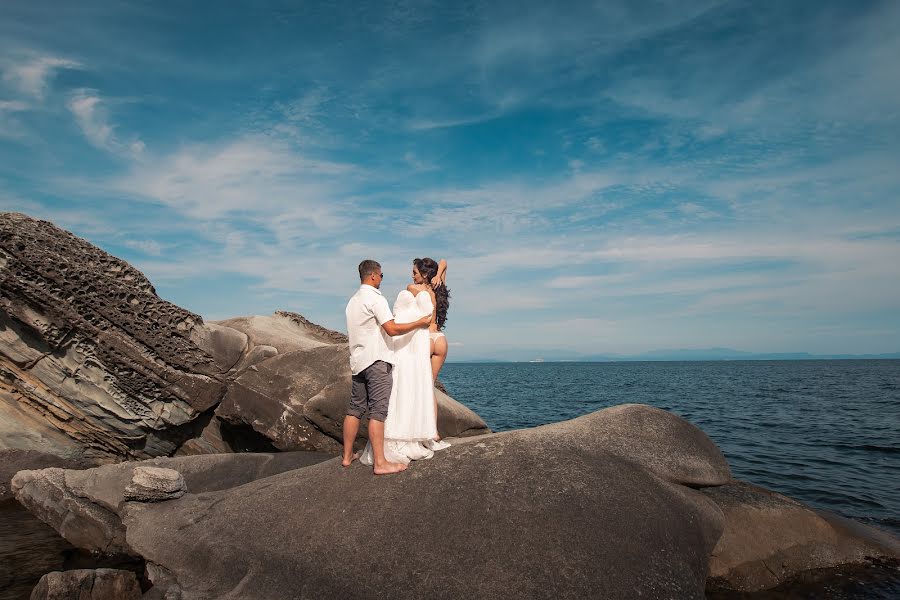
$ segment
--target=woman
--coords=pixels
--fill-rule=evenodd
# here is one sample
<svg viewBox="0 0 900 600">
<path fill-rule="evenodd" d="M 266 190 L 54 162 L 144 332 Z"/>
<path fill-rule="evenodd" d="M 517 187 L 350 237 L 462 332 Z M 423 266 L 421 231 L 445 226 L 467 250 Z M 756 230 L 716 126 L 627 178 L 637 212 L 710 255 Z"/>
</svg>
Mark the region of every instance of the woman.
<svg viewBox="0 0 900 600">
<path fill-rule="evenodd" d="M 439 263 L 430 258 L 416 258 L 413 262 L 413 283 L 406 289 L 412 293 L 428 292 L 434 307 L 432 323 L 429 328 L 432 384 L 436 383 L 440 370 L 446 359 L 448 346 L 446 338 L 442 330 L 446 321 L 450 295 L 449 290 L 446 286 L 446 278 L 447 262 L 442 259 Z M 442 441 L 436 436 L 434 441 L 426 444 L 431 450 L 438 450 L 449 447 L 449 443 Z M 434 394 L 435 427 L 437 427 L 437 398 Z"/>
</svg>

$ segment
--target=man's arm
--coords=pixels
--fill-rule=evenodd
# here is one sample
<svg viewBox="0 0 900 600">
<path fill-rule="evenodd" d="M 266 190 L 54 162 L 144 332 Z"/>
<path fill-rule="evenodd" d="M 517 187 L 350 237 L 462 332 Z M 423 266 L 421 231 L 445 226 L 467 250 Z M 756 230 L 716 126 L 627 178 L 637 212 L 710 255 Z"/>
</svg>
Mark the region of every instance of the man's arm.
<svg viewBox="0 0 900 600">
<path fill-rule="evenodd" d="M 431 324 L 431 316 L 426 316 L 419 320 L 409 323 L 398 324 L 393 319 L 382 324 L 382 327 L 385 332 L 392 337 L 405 334 L 420 328 L 427 327 Z"/>
<path fill-rule="evenodd" d="M 424 317 L 415 322 L 399 324 L 395 322 L 393 315 L 389 308 L 386 300 L 380 298 L 372 307 L 376 320 L 387 334 L 392 337 L 410 332 L 416 329 L 429 326 L 431 322 L 431 316 Z"/>
</svg>

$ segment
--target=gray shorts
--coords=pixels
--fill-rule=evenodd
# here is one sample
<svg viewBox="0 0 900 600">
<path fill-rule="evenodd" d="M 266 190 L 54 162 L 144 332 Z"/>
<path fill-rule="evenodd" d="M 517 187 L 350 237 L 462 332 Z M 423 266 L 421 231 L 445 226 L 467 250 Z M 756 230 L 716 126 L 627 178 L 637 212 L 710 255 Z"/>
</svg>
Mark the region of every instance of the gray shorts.
<svg viewBox="0 0 900 600">
<path fill-rule="evenodd" d="M 390 397 L 393 383 L 392 372 L 393 365 L 384 361 L 378 360 L 358 374 L 353 376 L 350 402 L 347 411 L 347 415 L 362 418 L 368 411 L 370 420 L 384 421 L 387 416 Z"/>
</svg>

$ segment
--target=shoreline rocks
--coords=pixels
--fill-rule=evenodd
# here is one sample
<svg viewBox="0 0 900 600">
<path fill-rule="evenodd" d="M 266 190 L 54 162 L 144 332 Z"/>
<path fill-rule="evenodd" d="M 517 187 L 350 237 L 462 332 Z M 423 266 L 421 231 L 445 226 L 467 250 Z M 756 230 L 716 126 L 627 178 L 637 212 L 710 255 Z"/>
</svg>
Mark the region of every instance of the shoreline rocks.
<svg viewBox="0 0 900 600">
<path fill-rule="evenodd" d="M 139 600 L 142 595 L 140 586 L 134 573 L 130 571 L 111 569 L 79 569 L 66 571 L 56 571 L 44 575 L 32 592 L 29 600 Z"/>
<path fill-rule="evenodd" d="M 143 559 L 153 587 L 146 596 L 195 598 L 372 597 L 492 598 L 498 596 L 703 598 L 707 590 L 765 590 L 810 569 L 866 563 L 872 557 L 896 561 L 900 556 L 897 540 L 885 533 L 880 541 L 869 528 L 814 511 L 793 500 L 733 479 L 722 453 L 701 430 L 673 414 L 649 406 L 629 404 L 608 408 L 565 422 L 528 429 L 454 439 L 454 445 L 400 474 L 379 478 L 357 463 L 346 469 L 326 453 L 227 454 L 188 456 L 103 466 L 83 471 L 44 470 L 19 472 L 13 480 L 17 498 L 78 546 L 124 552 Z M 145 470 L 170 470 L 166 482 L 183 477 L 187 491 L 182 497 L 151 503 L 130 501 L 125 489 Z"/>
<path fill-rule="evenodd" d="M 710 558 L 710 583 L 712 587 L 748 592 L 770 589 L 790 579 L 800 572 L 839 567 L 850 564 L 867 564 L 870 557 L 900 559 L 900 541 L 889 534 L 825 511 L 816 511 L 797 501 L 777 493 L 744 482 L 736 481 L 727 485 L 705 488 L 701 491 L 723 511 L 725 522 L 724 531 Z"/>
<path fill-rule="evenodd" d="M 280 310 L 271 316 L 251 316 L 206 323 L 200 316 L 160 299 L 149 280 L 134 267 L 48 222 L 15 213 L 0 214 L 0 451 L 12 449 L 47 453 L 71 460 L 96 464 L 165 456 L 244 451 L 310 450 L 339 453 L 341 445 L 340 425 L 350 388 L 347 336 L 320 326 L 295 313 Z M 445 437 L 481 434 L 490 431 L 477 415 L 439 392 L 439 428 Z M 359 443 L 364 446 L 366 429 L 362 428 Z"/>
</svg>

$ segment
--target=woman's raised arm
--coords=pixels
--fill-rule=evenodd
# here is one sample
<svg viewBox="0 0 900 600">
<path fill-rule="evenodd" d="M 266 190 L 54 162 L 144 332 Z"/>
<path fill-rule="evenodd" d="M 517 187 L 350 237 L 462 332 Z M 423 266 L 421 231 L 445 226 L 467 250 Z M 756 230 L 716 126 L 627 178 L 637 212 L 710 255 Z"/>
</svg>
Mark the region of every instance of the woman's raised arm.
<svg viewBox="0 0 900 600">
<path fill-rule="evenodd" d="M 441 259 L 438 265 L 438 269 L 436 275 L 432 278 L 431 283 L 433 288 L 437 288 L 446 283 L 446 277 L 447 263 L 445 259 Z"/>
</svg>

